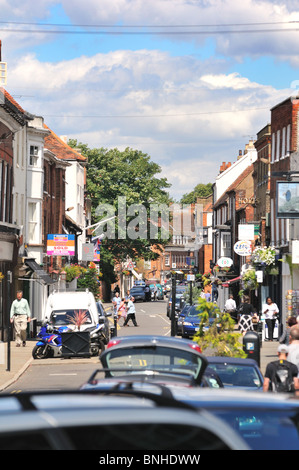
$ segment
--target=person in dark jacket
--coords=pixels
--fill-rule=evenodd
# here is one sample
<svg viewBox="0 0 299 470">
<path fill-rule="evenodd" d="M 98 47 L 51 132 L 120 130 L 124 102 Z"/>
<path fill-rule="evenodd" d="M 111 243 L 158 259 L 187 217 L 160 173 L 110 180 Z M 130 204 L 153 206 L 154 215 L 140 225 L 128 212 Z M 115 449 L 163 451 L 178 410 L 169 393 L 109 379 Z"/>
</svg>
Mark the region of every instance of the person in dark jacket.
<svg viewBox="0 0 299 470">
<path fill-rule="evenodd" d="M 244 336 L 245 335 L 247 331 L 253 331 L 253 327 L 252 320 L 253 317 L 257 318 L 257 315 L 254 308 L 250 302 L 250 300 L 249 296 L 244 296 L 243 301 L 239 308 L 239 321 L 238 325 L 239 329 L 243 335 Z"/>
</svg>

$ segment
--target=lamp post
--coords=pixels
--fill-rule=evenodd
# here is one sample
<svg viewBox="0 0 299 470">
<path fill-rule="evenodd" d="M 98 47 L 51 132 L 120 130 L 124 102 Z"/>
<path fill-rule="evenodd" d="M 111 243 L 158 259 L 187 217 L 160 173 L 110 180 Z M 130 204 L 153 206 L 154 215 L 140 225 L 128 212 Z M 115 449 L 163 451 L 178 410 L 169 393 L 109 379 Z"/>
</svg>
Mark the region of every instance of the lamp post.
<svg viewBox="0 0 299 470">
<path fill-rule="evenodd" d="M 176 327 L 175 316 L 176 296 L 176 273 L 174 272 L 172 272 L 172 295 L 171 314 L 171 336 L 175 336 L 176 334 Z"/>
</svg>

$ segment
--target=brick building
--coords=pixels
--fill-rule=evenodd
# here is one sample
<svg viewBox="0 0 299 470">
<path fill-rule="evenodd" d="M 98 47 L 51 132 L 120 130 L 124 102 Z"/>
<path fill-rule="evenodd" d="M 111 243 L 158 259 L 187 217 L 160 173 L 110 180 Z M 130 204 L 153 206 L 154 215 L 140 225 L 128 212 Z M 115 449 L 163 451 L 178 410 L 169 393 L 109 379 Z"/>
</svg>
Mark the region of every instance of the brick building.
<svg viewBox="0 0 299 470">
<path fill-rule="evenodd" d="M 299 148 L 298 144 L 299 138 L 298 127 L 299 97 L 295 97 L 291 96 L 271 109 L 271 165 L 270 205 L 271 245 L 276 247 L 279 259 L 283 259 L 284 262 L 278 264 L 279 270 L 279 274 L 273 278 L 270 288 L 269 293 L 276 301 L 281 311 L 281 325 L 283 326 L 288 313 L 286 305 L 286 295 L 289 290 L 297 289 L 299 281 L 299 271 L 297 263 L 292 265 L 292 270 L 289 269 L 288 259 L 292 259 L 292 240 L 299 240 L 299 226 L 298 213 L 288 217 L 277 216 L 277 182 L 299 181 L 298 175 L 299 169 Z"/>
<path fill-rule="evenodd" d="M 270 174 L 271 169 L 270 165 L 271 153 L 271 125 L 267 124 L 264 128 L 259 131 L 257 135 L 257 139 L 254 144 L 257 151 L 257 159 L 254 163 L 253 179 L 254 181 L 254 219 L 260 224 L 259 233 L 260 233 L 259 242 L 261 246 L 270 246 L 270 185 L 271 181 Z"/>
</svg>

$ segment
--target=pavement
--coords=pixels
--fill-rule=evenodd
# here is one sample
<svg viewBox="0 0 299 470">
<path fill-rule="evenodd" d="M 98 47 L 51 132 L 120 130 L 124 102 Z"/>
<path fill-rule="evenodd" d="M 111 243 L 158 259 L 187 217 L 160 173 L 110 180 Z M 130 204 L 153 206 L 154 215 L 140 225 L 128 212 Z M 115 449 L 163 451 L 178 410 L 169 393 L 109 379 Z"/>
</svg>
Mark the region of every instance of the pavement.
<svg viewBox="0 0 299 470">
<path fill-rule="evenodd" d="M 14 342 L 10 342 L 10 358 L 9 360 L 8 348 L 8 344 L 0 342 L 0 392 L 4 390 L 17 381 L 20 376 L 34 363 L 39 361 L 32 358 L 32 350 L 36 342 L 36 339 L 31 339 L 27 342 L 25 347 L 16 347 Z M 265 373 L 266 365 L 277 358 L 277 350 L 279 343 L 276 341 L 271 342 L 265 341 L 267 342 L 262 342 L 262 346 L 260 350 L 260 368 L 263 374 Z M 82 361 L 84 359 L 74 358 L 74 360 Z M 64 359 L 55 359 L 55 361 L 60 361 Z M 46 361 L 52 360 L 50 359 Z"/>
</svg>

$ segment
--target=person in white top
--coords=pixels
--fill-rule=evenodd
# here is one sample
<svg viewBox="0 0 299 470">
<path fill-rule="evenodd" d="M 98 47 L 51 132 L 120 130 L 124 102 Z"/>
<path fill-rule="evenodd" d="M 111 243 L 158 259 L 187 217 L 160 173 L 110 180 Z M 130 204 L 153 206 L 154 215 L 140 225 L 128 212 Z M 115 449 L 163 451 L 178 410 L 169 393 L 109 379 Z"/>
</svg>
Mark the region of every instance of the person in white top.
<svg viewBox="0 0 299 470">
<path fill-rule="evenodd" d="M 266 303 L 263 307 L 262 309 L 262 313 L 265 317 L 265 319 L 268 329 L 268 339 L 269 341 L 273 341 L 273 333 L 277 316 L 279 312 L 279 310 L 277 304 L 273 302 L 271 298 L 267 296 Z"/>
<path fill-rule="evenodd" d="M 236 309 L 236 303 L 234 299 L 232 293 L 229 298 L 228 300 L 227 298 L 225 305 L 225 310 L 228 312 L 237 310 Z"/>
</svg>

